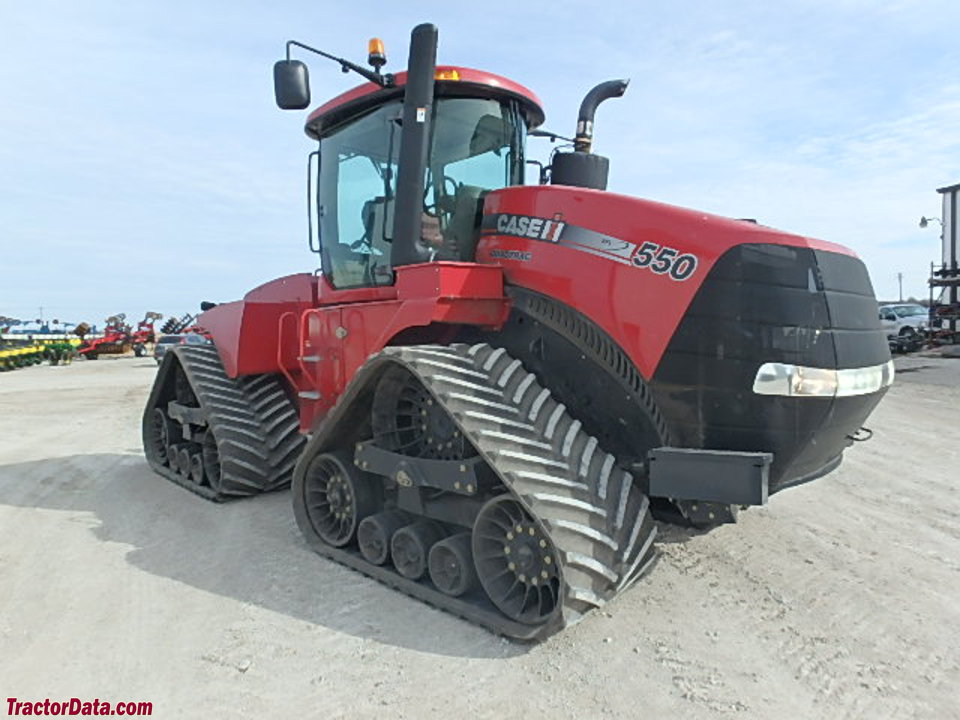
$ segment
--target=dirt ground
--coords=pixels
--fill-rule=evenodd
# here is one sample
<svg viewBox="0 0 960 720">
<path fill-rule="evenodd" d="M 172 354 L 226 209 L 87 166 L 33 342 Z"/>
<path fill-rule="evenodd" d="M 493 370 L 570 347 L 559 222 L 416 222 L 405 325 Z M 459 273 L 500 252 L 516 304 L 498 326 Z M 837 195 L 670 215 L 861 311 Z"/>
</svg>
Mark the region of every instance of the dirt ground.
<svg viewBox="0 0 960 720">
<path fill-rule="evenodd" d="M 651 575 L 600 613 L 541 645 L 516 645 L 397 593 L 308 551 L 293 520 L 288 491 L 219 506 L 204 501 L 150 473 L 140 450 L 140 416 L 156 367 L 151 359 L 109 358 L 62 367 L 39 366 L 0 375 L 0 701 L 80 698 L 153 702 L 154 717 L 338 717 L 381 718 L 484 717 L 831 718 L 960 718 L 960 499 L 956 490 L 960 457 L 960 359 L 902 357 L 897 382 L 869 423 L 876 435 L 849 450 L 842 468 L 824 479 L 774 496 L 767 506 L 744 512 L 739 523 L 702 535 L 666 528 L 660 537 L 661 560 Z"/>
</svg>

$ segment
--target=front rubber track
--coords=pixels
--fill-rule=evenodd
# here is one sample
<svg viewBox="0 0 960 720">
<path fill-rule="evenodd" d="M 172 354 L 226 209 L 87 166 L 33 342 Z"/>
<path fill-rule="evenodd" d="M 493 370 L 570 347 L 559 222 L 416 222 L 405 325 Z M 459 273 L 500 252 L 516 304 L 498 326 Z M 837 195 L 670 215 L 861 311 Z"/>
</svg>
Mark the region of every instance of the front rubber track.
<svg viewBox="0 0 960 720">
<path fill-rule="evenodd" d="M 298 457 L 304 445 L 304 437 L 300 434 L 297 412 L 276 375 L 256 375 L 231 379 L 226 374 L 216 348 L 212 346 L 178 346 L 166 352 L 143 416 L 143 438 L 146 457 L 153 470 L 174 482 L 210 500 L 219 501 L 232 497 L 247 496 L 288 486 Z M 159 461 L 152 449 L 150 438 L 153 410 L 175 399 L 176 375 L 182 371 L 215 439 L 221 470 L 221 487 L 198 486 Z"/>
<path fill-rule="evenodd" d="M 504 350 L 480 343 L 476 345 L 391 347 L 371 357 L 355 376 L 348 390 L 318 430 L 295 470 L 293 494 L 297 521 L 313 549 L 430 603 L 513 638 L 540 640 L 579 620 L 584 614 L 609 602 L 638 579 L 653 563 L 656 528 L 649 509 L 649 502 L 628 473 L 585 432 L 572 413 Z M 446 410 L 511 493 L 550 538 L 559 553 L 564 590 L 560 610 L 541 626 L 522 626 L 499 614 L 445 595 L 425 582 L 411 583 L 384 567 L 372 566 L 356 554 L 334 549 L 319 540 L 303 508 L 302 495 L 307 464 L 316 453 L 332 449 L 330 439 L 344 438 L 336 423 L 352 414 L 350 405 L 366 395 L 382 372 L 390 365 L 401 365 L 415 375 Z"/>
</svg>

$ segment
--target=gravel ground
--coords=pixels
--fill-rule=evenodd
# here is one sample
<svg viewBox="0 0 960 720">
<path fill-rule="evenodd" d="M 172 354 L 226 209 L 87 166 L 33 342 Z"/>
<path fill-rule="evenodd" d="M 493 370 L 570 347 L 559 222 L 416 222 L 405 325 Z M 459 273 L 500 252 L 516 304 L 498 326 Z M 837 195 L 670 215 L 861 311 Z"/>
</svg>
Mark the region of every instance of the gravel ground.
<svg viewBox="0 0 960 720">
<path fill-rule="evenodd" d="M 552 717 L 803 718 L 959 718 L 960 504 L 955 486 L 960 458 L 960 360 L 915 356 L 898 359 L 899 379 L 869 423 L 874 439 L 851 448 L 841 469 L 822 480 L 776 495 L 767 506 L 742 513 L 740 523 L 704 535 L 663 527 L 660 563 L 648 577 L 602 612 L 541 645 L 516 645 L 401 595 L 308 551 L 293 520 L 288 491 L 217 507 L 150 473 L 140 451 L 139 417 L 155 372 L 153 360 L 109 358 L 62 367 L 40 366 L 0 375 L 0 693 L 0 700 L 86 699 L 150 701 L 156 717 L 502 717 L 531 712 Z"/>
</svg>

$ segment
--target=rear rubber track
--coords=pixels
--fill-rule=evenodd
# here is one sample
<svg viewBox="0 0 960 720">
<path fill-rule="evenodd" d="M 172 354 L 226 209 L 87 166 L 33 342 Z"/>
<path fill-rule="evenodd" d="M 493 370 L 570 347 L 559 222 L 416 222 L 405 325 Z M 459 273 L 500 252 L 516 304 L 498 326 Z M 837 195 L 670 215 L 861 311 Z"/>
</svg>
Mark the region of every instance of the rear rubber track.
<svg viewBox="0 0 960 720">
<path fill-rule="evenodd" d="M 144 414 L 144 444 L 151 467 L 166 478 L 208 499 L 216 501 L 278 489 L 289 485 L 294 467 L 304 444 L 304 438 L 299 432 L 299 417 L 276 375 L 256 375 L 232 379 L 227 376 L 217 350 L 212 346 L 179 346 L 168 352 L 158 373 L 158 378 Z M 221 474 L 219 488 L 195 484 L 165 464 L 161 464 L 149 449 L 150 422 L 165 382 L 174 382 L 178 363 L 216 441 Z"/>
<path fill-rule="evenodd" d="M 485 626 L 498 633 L 521 639 L 541 639 L 579 620 L 586 613 L 607 603 L 640 578 L 653 563 L 656 529 L 646 497 L 612 455 L 601 450 L 595 437 L 588 435 L 573 414 L 503 349 L 481 344 L 475 345 L 390 347 L 369 359 L 364 368 L 375 373 L 377 364 L 398 363 L 412 372 L 449 414 L 505 486 L 553 542 L 561 560 L 562 598 L 558 612 L 542 626 L 523 626 L 498 613 L 483 613 L 424 584 L 384 576 L 385 570 L 318 542 L 310 542 L 314 549 L 423 600 Z"/>
</svg>

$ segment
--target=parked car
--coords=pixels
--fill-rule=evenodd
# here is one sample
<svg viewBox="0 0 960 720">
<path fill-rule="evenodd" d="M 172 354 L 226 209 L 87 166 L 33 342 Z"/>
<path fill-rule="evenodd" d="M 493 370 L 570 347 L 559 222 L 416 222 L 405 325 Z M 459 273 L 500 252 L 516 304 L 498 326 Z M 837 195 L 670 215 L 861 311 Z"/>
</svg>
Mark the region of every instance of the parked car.
<svg viewBox="0 0 960 720">
<path fill-rule="evenodd" d="M 153 357 L 159 365 L 167 351 L 173 346 L 186 344 L 195 345 L 209 344 L 210 340 L 203 335 L 195 333 L 188 333 L 184 334 L 170 334 L 161 336 L 155 344 Z"/>
<path fill-rule="evenodd" d="M 912 303 L 880 305 L 879 310 L 879 316 L 882 326 L 886 332 L 892 351 L 908 352 L 919 349 L 930 329 L 930 319 L 928 309 L 921 305 Z"/>
</svg>

